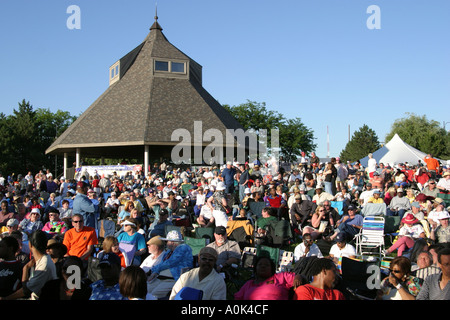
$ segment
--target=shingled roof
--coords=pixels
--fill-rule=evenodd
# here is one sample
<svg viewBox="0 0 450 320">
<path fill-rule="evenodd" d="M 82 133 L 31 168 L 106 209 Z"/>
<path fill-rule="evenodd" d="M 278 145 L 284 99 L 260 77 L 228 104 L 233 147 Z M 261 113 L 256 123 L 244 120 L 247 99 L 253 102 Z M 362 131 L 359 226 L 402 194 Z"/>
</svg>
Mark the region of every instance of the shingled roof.
<svg viewBox="0 0 450 320">
<path fill-rule="evenodd" d="M 202 67 L 196 62 L 170 43 L 162 32 L 161 26 L 156 20 L 144 41 L 120 60 L 120 79 L 110 85 L 108 89 L 46 150 L 47 154 L 75 153 L 76 148 L 81 148 L 83 156 L 126 157 L 143 154 L 143 148 L 135 147 L 148 145 L 156 147 L 177 145 L 179 141 L 171 141 L 171 136 L 174 130 L 181 128 L 187 129 L 194 137 L 194 121 L 202 121 L 203 132 L 211 128 L 220 130 L 224 136 L 227 129 L 243 129 L 233 116 L 216 101 L 202 86 Z M 184 63 L 184 72 L 170 72 L 158 71 L 155 67 L 156 61 Z"/>
</svg>

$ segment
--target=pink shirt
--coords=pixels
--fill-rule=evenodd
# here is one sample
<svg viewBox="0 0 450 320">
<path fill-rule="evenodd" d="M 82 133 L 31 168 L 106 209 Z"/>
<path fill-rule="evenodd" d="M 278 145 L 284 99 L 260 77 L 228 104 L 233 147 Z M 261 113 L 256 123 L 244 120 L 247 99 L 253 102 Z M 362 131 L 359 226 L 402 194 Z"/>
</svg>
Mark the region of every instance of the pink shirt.
<svg viewBox="0 0 450 320">
<path fill-rule="evenodd" d="M 254 280 L 250 280 L 245 283 L 239 291 L 234 296 L 235 300 L 288 300 L 288 291 L 293 285 L 295 273 L 291 272 L 280 272 L 282 273 L 277 273 L 268 279 L 258 284 L 254 284 Z"/>
</svg>

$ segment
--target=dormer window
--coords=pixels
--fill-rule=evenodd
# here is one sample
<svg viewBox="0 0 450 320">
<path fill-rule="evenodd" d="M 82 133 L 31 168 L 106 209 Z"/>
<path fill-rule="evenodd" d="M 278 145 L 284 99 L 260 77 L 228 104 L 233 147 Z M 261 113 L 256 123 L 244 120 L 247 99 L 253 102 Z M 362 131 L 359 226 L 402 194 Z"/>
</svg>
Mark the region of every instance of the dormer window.
<svg viewBox="0 0 450 320">
<path fill-rule="evenodd" d="M 155 61 L 155 70 L 158 71 L 162 71 L 169 72 L 169 62 L 167 61 Z"/>
<path fill-rule="evenodd" d="M 186 72 L 185 62 L 166 61 L 160 60 L 155 60 L 155 71 L 158 72 L 164 72 L 181 74 L 185 74 Z"/>
<path fill-rule="evenodd" d="M 109 81 L 110 85 L 114 83 L 119 80 L 120 76 L 120 60 L 110 67 L 110 72 L 109 77 L 110 75 Z"/>
</svg>

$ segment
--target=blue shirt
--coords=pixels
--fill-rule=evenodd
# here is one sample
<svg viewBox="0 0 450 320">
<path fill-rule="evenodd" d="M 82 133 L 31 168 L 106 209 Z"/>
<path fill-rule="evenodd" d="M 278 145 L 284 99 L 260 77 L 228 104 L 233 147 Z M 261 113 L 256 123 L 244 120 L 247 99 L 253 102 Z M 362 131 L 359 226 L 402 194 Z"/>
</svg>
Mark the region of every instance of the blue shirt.
<svg viewBox="0 0 450 320">
<path fill-rule="evenodd" d="M 96 218 L 94 214 L 92 213 L 95 213 L 95 209 L 94 205 L 87 195 L 81 194 L 82 193 L 77 193 L 76 197 L 74 198 L 73 205 L 73 214 L 81 214 L 83 217 L 85 226 L 89 226 L 94 228 L 96 227 L 95 222 Z"/>
<path fill-rule="evenodd" d="M 234 184 L 234 176 L 236 173 L 236 172 L 232 167 L 231 169 L 225 168 L 222 172 L 222 176 L 224 179 L 224 181 L 225 185 L 230 186 Z"/>
<path fill-rule="evenodd" d="M 151 268 L 152 273 L 159 273 L 164 270 L 169 269 L 175 281 L 179 278 L 181 274 L 181 270 L 184 268 L 193 268 L 193 257 L 192 250 L 190 246 L 186 244 L 179 244 L 173 251 L 167 250 L 162 254 L 164 255 L 161 262 Z"/>
<path fill-rule="evenodd" d="M 123 297 L 120 291 L 119 285 L 118 282 L 115 286 L 111 287 L 105 287 L 105 281 L 102 279 L 95 282 L 90 285 L 92 289 L 92 293 L 89 299 L 90 300 L 127 300 L 127 298 Z"/>
<path fill-rule="evenodd" d="M 117 237 L 118 242 L 120 243 L 124 243 L 134 245 L 137 251 L 141 250 L 146 248 L 146 242 L 144 236 L 140 233 L 136 232 L 132 235 L 131 236 L 126 232 L 121 232 Z M 137 261 L 135 262 L 140 262 L 140 256 L 136 256 L 133 258 Z"/>
</svg>

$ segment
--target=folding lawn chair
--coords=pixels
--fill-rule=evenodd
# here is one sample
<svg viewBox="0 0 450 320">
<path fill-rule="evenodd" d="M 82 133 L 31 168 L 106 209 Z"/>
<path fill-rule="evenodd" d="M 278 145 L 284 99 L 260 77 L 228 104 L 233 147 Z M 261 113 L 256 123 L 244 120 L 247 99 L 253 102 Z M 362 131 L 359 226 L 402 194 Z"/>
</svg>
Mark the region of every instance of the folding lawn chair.
<svg viewBox="0 0 450 320">
<path fill-rule="evenodd" d="M 363 226 L 359 233 L 355 236 L 356 240 L 356 246 L 357 254 L 362 256 L 365 255 L 371 255 L 378 254 L 381 259 L 385 246 L 384 233 L 384 229 L 385 221 L 384 217 L 374 216 L 370 216 L 368 217 L 364 217 L 363 222 Z"/>
</svg>

